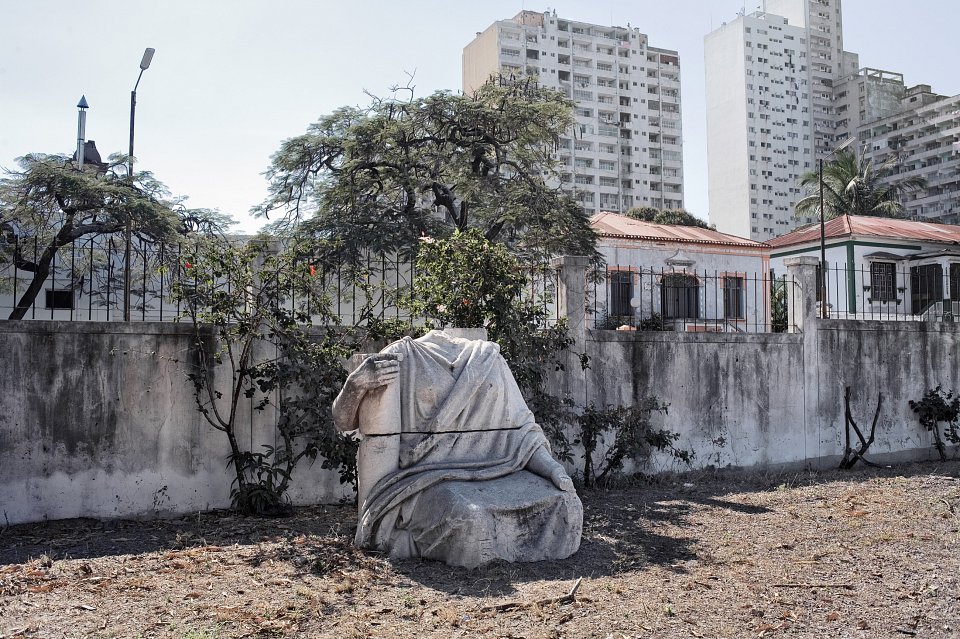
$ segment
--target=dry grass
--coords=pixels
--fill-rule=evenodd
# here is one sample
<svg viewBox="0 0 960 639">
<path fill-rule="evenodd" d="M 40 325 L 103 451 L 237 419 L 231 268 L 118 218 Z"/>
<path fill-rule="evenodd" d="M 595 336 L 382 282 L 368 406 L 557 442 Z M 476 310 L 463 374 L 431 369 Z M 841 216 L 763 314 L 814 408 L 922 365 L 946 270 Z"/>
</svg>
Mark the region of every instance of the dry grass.
<svg viewBox="0 0 960 639">
<path fill-rule="evenodd" d="M 960 463 L 911 465 L 892 470 L 764 475 L 697 473 L 585 495 L 586 519 L 582 549 L 569 560 L 531 564 L 496 564 L 472 571 L 421 561 L 390 562 L 349 545 L 355 517 L 351 507 L 300 508 L 292 519 L 258 520 L 218 512 L 168 521 L 128 522 L 67 521 L 7 528 L 0 535 L 0 637 L 173 637 L 189 639 L 240 637 L 731 637 L 960 637 L 960 531 Z M 582 576 L 576 598 L 537 604 L 566 594 Z"/>
</svg>

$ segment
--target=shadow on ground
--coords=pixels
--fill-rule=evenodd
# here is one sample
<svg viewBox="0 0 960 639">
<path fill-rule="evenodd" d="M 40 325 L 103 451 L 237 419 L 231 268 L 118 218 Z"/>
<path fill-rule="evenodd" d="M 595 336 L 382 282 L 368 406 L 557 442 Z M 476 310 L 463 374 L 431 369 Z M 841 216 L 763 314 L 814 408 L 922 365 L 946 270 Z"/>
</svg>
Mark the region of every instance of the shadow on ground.
<svg viewBox="0 0 960 639">
<path fill-rule="evenodd" d="M 698 531 L 691 527 L 687 533 L 689 515 L 697 509 L 725 508 L 748 517 L 767 513 L 766 509 L 738 502 L 738 494 L 841 480 L 856 482 L 884 476 L 957 475 L 957 464 L 921 463 L 886 469 L 859 468 L 852 471 L 772 472 L 702 471 L 666 476 L 646 482 L 635 481 L 618 489 L 582 491 L 585 510 L 584 536 L 580 551 L 567 560 L 517 564 L 497 563 L 473 570 L 449 567 L 436 562 L 413 560 L 388 563 L 381 558 L 356 551 L 350 544 L 356 522 L 354 506 L 299 507 L 291 518 L 261 519 L 217 511 L 173 519 L 144 521 L 75 519 L 6 527 L 0 530 L 0 565 L 27 562 L 45 555 L 53 560 L 90 558 L 177 550 L 205 546 L 252 546 L 265 542 L 283 542 L 275 549 L 251 560 L 273 559 L 292 562 L 300 573 L 326 574 L 334 570 L 346 570 L 374 562 L 414 582 L 457 596 L 505 595 L 515 591 L 518 584 L 536 580 L 563 580 L 619 574 L 656 566 L 682 574 L 685 563 L 697 559 Z M 671 535 L 663 534 L 665 527 L 672 527 Z"/>
</svg>

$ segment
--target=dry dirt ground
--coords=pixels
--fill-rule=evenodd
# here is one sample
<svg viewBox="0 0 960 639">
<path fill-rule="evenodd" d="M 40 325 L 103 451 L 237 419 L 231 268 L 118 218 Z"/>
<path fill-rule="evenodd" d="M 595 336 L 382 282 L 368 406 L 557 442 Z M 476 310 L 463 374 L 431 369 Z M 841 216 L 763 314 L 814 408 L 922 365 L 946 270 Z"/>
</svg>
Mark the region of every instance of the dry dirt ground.
<svg viewBox="0 0 960 639">
<path fill-rule="evenodd" d="M 288 519 L 258 520 L 216 511 L 174 520 L 140 522 L 75 520 L 5 528 L 0 535 L 0 637 L 168 637 L 199 639 L 238 637 L 823 637 L 960 637 L 960 463 L 910 465 L 893 469 L 756 476 L 724 472 L 685 474 L 608 491 L 586 491 L 584 536 L 581 550 L 569 560 L 465 570 L 422 561 L 392 562 L 350 547 L 355 515 L 351 506 L 304 508 Z"/>
</svg>

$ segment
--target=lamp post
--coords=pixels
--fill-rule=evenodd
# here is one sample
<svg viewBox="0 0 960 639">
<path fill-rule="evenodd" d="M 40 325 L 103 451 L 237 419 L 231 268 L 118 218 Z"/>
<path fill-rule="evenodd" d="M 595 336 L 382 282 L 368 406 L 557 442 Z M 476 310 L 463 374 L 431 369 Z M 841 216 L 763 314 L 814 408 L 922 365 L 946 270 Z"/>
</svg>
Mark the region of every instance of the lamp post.
<svg viewBox="0 0 960 639">
<path fill-rule="evenodd" d="M 818 282 L 820 291 L 820 317 L 824 319 L 828 318 L 827 295 L 827 289 L 826 282 L 827 278 L 825 252 L 825 221 L 824 198 L 823 165 L 825 158 L 829 158 L 838 152 L 848 147 L 855 140 L 854 136 L 850 136 L 832 151 L 824 157 L 818 158 L 818 164 L 820 227 L 820 277 Z"/>
<path fill-rule="evenodd" d="M 132 188 L 133 184 L 133 168 L 136 95 L 136 91 L 144 71 L 148 69 L 150 65 L 155 52 L 154 48 L 146 48 L 140 63 L 140 72 L 130 97 L 130 119 L 128 165 L 128 176 Z M 124 279 L 123 313 L 125 322 L 130 322 L 131 254 L 131 238 L 132 232 L 130 216 L 128 212 L 125 226 Z"/>
</svg>

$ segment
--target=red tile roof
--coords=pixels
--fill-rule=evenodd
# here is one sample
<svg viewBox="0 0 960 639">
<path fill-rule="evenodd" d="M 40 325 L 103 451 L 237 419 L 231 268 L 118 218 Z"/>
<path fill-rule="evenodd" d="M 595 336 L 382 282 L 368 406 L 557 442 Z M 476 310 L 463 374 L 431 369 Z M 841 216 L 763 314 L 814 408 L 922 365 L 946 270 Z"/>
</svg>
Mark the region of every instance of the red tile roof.
<svg viewBox="0 0 960 639">
<path fill-rule="evenodd" d="M 727 234 L 714 230 L 688 226 L 656 224 L 635 219 L 622 215 L 609 212 L 601 212 L 591 217 L 591 227 L 602 237 L 637 239 L 691 243 L 730 245 L 763 248 L 763 244 L 756 241 Z"/>
<path fill-rule="evenodd" d="M 825 235 L 827 239 L 854 236 L 868 236 L 886 239 L 924 241 L 943 243 L 960 243 L 960 226 L 917 221 L 866 216 L 856 216 L 851 215 L 838 217 L 825 222 Z M 767 241 L 772 248 L 778 248 L 819 241 L 820 235 L 819 222 Z"/>
</svg>

